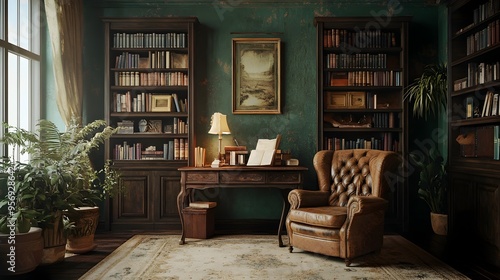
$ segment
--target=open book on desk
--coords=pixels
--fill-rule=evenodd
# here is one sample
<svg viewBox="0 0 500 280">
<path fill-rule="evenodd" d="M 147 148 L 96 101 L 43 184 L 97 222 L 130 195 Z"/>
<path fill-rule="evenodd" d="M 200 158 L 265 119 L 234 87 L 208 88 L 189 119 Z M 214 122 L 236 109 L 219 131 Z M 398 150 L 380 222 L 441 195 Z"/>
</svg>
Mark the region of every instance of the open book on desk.
<svg viewBox="0 0 500 280">
<path fill-rule="evenodd" d="M 273 164 L 276 150 L 278 148 L 280 140 L 280 134 L 274 139 L 259 139 L 255 149 L 251 151 L 247 164 L 247 166 L 267 166 Z"/>
</svg>

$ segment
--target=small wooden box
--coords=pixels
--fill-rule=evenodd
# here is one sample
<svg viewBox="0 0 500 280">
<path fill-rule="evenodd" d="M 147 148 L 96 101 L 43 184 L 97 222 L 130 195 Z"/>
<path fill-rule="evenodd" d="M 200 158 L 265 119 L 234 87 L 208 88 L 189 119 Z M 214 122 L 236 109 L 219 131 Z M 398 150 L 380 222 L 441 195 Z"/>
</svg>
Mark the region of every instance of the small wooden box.
<svg viewBox="0 0 500 280">
<path fill-rule="evenodd" d="M 188 238 L 206 239 L 212 237 L 214 233 L 215 213 L 215 208 L 198 208 L 188 207 L 183 210 L 184 225 L 185 237 Z"/>
</svg>

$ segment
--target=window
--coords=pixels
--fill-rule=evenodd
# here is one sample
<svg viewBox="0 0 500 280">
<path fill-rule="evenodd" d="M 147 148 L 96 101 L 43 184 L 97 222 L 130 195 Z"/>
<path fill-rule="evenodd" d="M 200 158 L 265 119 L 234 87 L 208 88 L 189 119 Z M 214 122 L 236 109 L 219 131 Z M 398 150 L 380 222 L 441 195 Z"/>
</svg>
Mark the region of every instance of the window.
<svg viewBox="0 0 500 280">
<path fill-rule="evenodd" d="M 40 117 L 40 18 L 40 0 L 0 0 L 0 7 L 0 113 L 0 122 L 6 122 L 10 125 L 29 130 L 35 129 L 34 125 Z M 20 157 L 19 151 L 13 151 L 3 146 L 0 149 L 0 156 L 8 155 L 17 160 L 26 160 Z"/>
</svg>

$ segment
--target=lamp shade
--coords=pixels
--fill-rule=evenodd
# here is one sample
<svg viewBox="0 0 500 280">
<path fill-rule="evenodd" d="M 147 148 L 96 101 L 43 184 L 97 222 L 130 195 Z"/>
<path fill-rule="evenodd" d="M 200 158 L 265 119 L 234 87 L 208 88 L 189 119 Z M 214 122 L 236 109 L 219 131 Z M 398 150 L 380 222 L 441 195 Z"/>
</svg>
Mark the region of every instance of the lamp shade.
<svg viewBox="0 0 500 280">
<path fill-rule="evenodd" d="M 211 134 L 219 134 L 217 135 L 225 134 L 229 134 L 231 133 L 227 123 L 226 117 L 227 116 L 218 112 L 217 112 L 212 115 L 211 122 L 211 127 L 208 133 Z"/>
</svg>

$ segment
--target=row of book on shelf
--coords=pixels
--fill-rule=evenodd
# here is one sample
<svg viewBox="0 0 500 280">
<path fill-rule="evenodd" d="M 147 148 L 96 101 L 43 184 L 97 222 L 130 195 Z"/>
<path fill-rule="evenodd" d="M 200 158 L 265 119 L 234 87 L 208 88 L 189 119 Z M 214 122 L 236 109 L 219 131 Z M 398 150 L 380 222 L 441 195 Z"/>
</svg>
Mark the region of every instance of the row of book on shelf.
<svg viewBox="0 0 500 280">
<path fill-rule="evenodd" d="M 115 63 L 115 67 L 120 69 L 125 68 L 158 69 L 175 69 L 188 68 L 188 53 L 180 53 L 168 51 L 148 51 L 148 57 L 141 57 L 141 55 L 137 53 L 124 52 L 116 57 Z"/>
<path fill-rule="evenodd" d="M 184 138 L 176 138 L 170 140 L 162 146 L 162 150 L 157 150 L 156 146 L 143 147 L 142 143 L 135 143 L 131 144 L 126 141 L 121 144 L 116 144 L 114 148 L 113 155 L 113 160 L 187 160 L 189 157 L 189 147 L 188 140 Z"/>
<path fill-rule="evenodd" d="M 141 119 L 136 126 L 135 122 L 131 120 L 124 120 L 117 122 L 117 126 L 118 130 L 117 134 L 122 134 L 145 133 L 155 133 L 178 134 L 188 134 L 188 122 L 178 117 L 174 117 L 170 122 L 165 122 L 165 126 L 163 120 L 151 120 Z"/>
<path fill-rule="evenodd" d="M 346 54 L 342 53 L 340 54 L 334 53 L 330 53 L 326 55 L 326 67 L 329 68 L 387 68 L 387 54 L 383 53 L 375 54 L 364 53 Z"/>
<path fill-rule="evenodd" d="M 479 5 L 473 12 L 473 19 L 475 24 L 477 24 L 491 16 L 500 11 L 500 2 L 497 0 L 488 0 L 487 2 Z"/>
<path fill-rule="evenodd" d="M 112 111 L 115 112 L 188 112 L 188 102 L 187 98 L 179 98 L 178 93 L 164 94 L 142 92 L 134 94 L 128 91 L 124 93 L 113 92 L 113 98 Z"/>
<path fill-rule="evenodd" d="M 135 71 L 127 71 L 123 72 L 114 72 L 114 85 L 117 86 L 188 86 L 188 74 L 186 73 L 175 71 L 177 72 L 149 72 L 147 73 Z"/>
<path fill-rule="evenodd" d="M 485 101 L 483 105 L 483 109 L 480 117 L 495 116 L 500 114 L 499 101 L 499 95 L 498 93 L 494 93 L 491 91 L 487 91 L 485 98 Z"/>
<path fill-rule="evenodd" d="M 336 137 L 326 137 L 325 146 L 324 148 L 330 150 L 358 149 L 373 149 L 390 151 L 401 152 L 400 141 L 394 137 L 391 133 L 383 133 L 383 137 L 373 137 L 366 139 L 363 138 L 351 139 Z"/>
<path fill-rule="evenodd" d="M 453 84 L 455 92 L 456 91 L 479 85 L 500 79 L 500 61 L 492 63 L 487 63 L 483 62 L 479 63 L 468 63 L 467 68 L 467 76 L 456 80 L 455 80 Z"/>
<path fill-rule="evenodd" d="M 466 54 L 469 55 L 486 48 L 497 45 L 500 41 L 500 20 L 498 19 L 486 25 L 487 27 L 467 37 L 467 42 L 466 50 L 467 50 Z"/>
<path fill-rule="evenodd" d="M 324 29 L 323 46 L 327 48 L 337 47 L 344 48 L 354 47 L 357 48 L 380 48 L 395 47 L 397 44 L 396 39 L 396 35 L 394 32 L 390 32 L 378 30 L 361 30 L 333 29 Z M 352 50 L 346 49 L 345 52 L 352 52 Z"/>
<path fill-rule="evenodd" d="M 136 33 L 121 33 L 113 33 L 113 48 L 187 48 L 187 33 L 175 33 L 171 32 L 167 33 L 144 33 L 140 32 Z"/>
<path fill-rule="evenodd" d="M 327 72 L 325 81 L 327 86 L 401 86 L 402 82 L 402 78 L 401 71 L 390 70 L 386 71 L 357 71 L 335 72 Z"/>
</svg>

